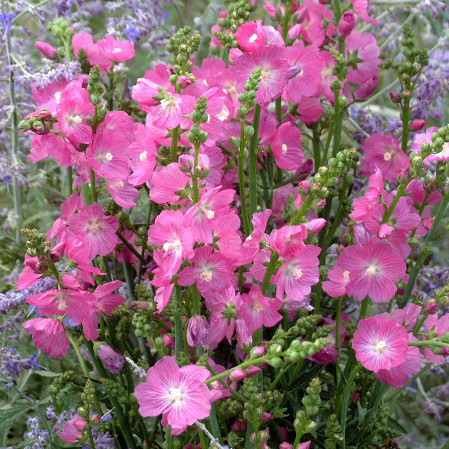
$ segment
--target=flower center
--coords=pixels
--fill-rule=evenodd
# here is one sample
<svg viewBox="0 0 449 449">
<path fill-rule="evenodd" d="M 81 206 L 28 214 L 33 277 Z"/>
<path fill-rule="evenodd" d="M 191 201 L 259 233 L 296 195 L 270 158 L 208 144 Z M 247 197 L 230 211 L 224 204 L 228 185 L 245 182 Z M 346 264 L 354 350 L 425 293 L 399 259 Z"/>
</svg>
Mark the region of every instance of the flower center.
<svg viewBox="0 0 449 449">
<path fill-rule="evenodd" d="M 184 393 L 181 388 L 177 387 L 173 387 L 168 389 L 168 391 L 170 399 L 172 403 L 172 404 L 176 404 L 182 401 L 184 397 Z"/>
<path fill-rule="evenodd" d="M 139 156 L 140 161 L 142 161 L 146 160 L 147 156 L 147 151 L 143 151 Z"/>
<path fill-rule="evenodd" d="M 163 244 L 163 248 L 165 251 L 174 250 L 182 250 L 182 244 L 179 238 L 175 238 L 172 242 L 167 242 Z"/>
<path fill-rule="evenodd" d="M 113 158 L 113 157 L 112 153 L 109 152 L 105 154 L 105 158 L 107 161 L 111 161 Z"/>
<path fill-rule="evenodd" d="M 163 110 L 170 109 L 168 110 L 174 111 L 176 110 L 178 106 L 176 98 L 172 97 L 171 97 L 161 100 L 161 106 Z"/>
<path fill-rule="evenodd" d="M 258 312 L 260 313 L 261 312 L 265 310 L 263 305 L 258 301 L 256 300 L 258 299 L 254 299 L 254 309 Z"/>
<path fill-rule="evenodd" d="M 379 268 L 376 263 L 371 263 L 366 269 L 366 275 L 372 277 L 378 274 L 379 272 Z"/>
<path fill-rule="evenodd" d="M 208 269 L 206 269 L 201 272 L 200 277 L 203 280 L 207 282 L 209 282 L 211 281 L 213 277 L 213 272 Z"/>
<path fill-rule="evenodd" d="M 387 346 L 386 341 L 382 340 L 380 340 L 375 343 L 373 348 L 374 352 L 378 353 L 379 354 L 383 354 L 386 350 Z"/>
<path fill-rule="evenodd" d="M 57 296 L 58 305 L 57 309 L 60 311 L 64 311 L 67 309 L 68 305 L 66 300 L 66 296 L 63 294 L 61 294 Z"/>
<path fill-rule="evenodd" d="M 296 268 L 292 270 L 292 277 L 296 280 L 300 279 L 302 277 L 303 273 L 301 269 L 297 267 Z"/>
<path fill-rule="evenodd" d="M 343 273 L 343 277 L 346 282 L 348 282 L 350 278 L 350 271 L 346 270 Z"/>
<path fill-rule="evenodd" d="M 60 103 L 61 93 L 62 93 L 61 91 L 57 91 L 54 95 L 56 103 L 58 104 Z"/>
<path fill-rule="evenodd" d="M 225 106 L 223 106 L 219 114 L 216 115 L 217 118 L 221 121 L 227 120 L 229 116 L 229 109 Z"/>
<path fill-rule="evenodd" d="M 271 80 L 271 75 L 268 71 L 264 70 L 262 70 L 261 75 L 261 82 L 269 82 L 267 81 Z"/>
<path fill-rule="evenodd" d="M 118 53 L 122 52 L 122 49 L 120 48 L 114 48 L 113 51 L 113 53 Z"/>
<path fill-rule="evenodd" d="M 102 229 L 101 223 L 97 220 L 92 220 L 88 222 L 88 231 L 94 234 L 98 234 Z"/>
<path fill-rule="evenodd" d="M 286 154 L 288 150 L 287 144 L 283 143 L 281 146 L 282 152 L 282 154 Z"/>
<path fill-rule="evenodd" d="M 258 37 L 256 33 L 254 33 L 251 37 L 250 35 L 249 42 L 250 43 L 252 43 L 257 40 Z"/>
<path fill-rule="evenodd" d="M 82 122 L 82 117 L 78 115 L 70 114 L 66 117 L 66 122 L 68 126 L 73 126 L 78 124 Z"/>
<path fill-rule="evenodd" d="M 121 189 L 125 186 L 124 185 L 123 181 L 119 180 L 121 181 L 113 182 L 111 185 L 112 189 L 117 189 L 115 190 Z"/>
<path fill-rule="evenodd" d="M 392 152 L 388 151 L 384 153 L 384 159 L 385 161 L 389 161 L 391 160 L 393 155 L 392 156 Z"/>
</svg>

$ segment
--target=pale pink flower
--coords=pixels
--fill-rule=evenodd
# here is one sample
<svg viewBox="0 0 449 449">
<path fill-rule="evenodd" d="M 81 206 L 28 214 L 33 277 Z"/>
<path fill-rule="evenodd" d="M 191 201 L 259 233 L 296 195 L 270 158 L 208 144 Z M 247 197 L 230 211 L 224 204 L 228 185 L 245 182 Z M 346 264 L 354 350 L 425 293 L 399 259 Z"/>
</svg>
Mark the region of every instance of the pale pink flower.
<svg viewBox="0 0 449 449">
<path fill-rule="evenodd" d="M 76 444 L 82 438 L 86 424 L 88 423 L 84 420 L 80 415 L 76 414 L 72 419 L 68 421 L 63 424 L 62 431 L 58 433 L 58 436 L 64 441 L 72 444 Z"/>
<path fill-rule="evenodd" d="M 305 245 L 304 241 L 308 236 L 307 228 L 303 225 L 298 225 L 294 226 L 284 226 L 279 229 L 274 229 L 270 235 L 270 244 L 277 249 L 280 255 L 284 259 L 298 255 L 304 249 Z"/>
<path fill-rule="evenodd" d="M 23 327 L 28 334 L 32 335 L 34 344 L 41 350 L 49 356 L 57 358 L 62 357 L 67 353 L 69 343 L 63 327 L 59 320 L 52 318 L 37 318 L 30 320 L 23 323 Z"/>
<path fill-rule="evenodd" d="M 132 98 L 141 105 L 150 106 L 157 105 L 158 101 L 154 99 L 155 96 L 160 95 L 160 91 L 161 87 L 153 81 L 145 78 L 138 78 L 136 84 L 132 90 Z"/>
<path fill-rule="evenodd" d="M 66 141 L 60 136 L 51 132 L 49 134 L 43 135 L 34 134 L 31 143 L 31 151 L 27 158 L 31 161 L 29 162 L 35 163 L 46 158 L 54 158 L 61 166 L 67 167 L 71 165 L 72 155 Z"/>
<path fill-rule="evenodd" d="M 128 40 L 116 40 L 111 36 L 107 36 L 106 38 L 98 41 L 97 44 L 102 53 L 111 61 L 122 62 L 132 59 L 134 57 L 135 53 L 134 43 L 132 43 Z"/>
<path fill-rule="evenodd" d="M 133 172 L 128 178 L 128 182 L 132 185 L 137 186 L 145 183 L 150 179 L 156 165 L 156 146 L 153 137 L 153 133 L 150 127 L 145 126 L 142 124 L 137 124 L 137 127 L 135 131 L 135 141 L 129 146 L 129 153 L 131 160 L 131 168 Z"/>
<path fill-rule="evenodd" d="M 327 281 L 323 282 L 323 290 L 334 298 L 340 296 L 344 285 L 348 296 L 354 296 L 359 300 L 363 300 L 367 295 L 375 302 L 381 302 L 390 300 L 397 290 L 395 282 L 404 278 L 406 270 L 406 265 L 402 257 L 387 243 L 373 236 L 363 247 L 353 246 L 348 247 L 340 254 L 334 267 L 330 270 L 329 275 L 331 282 Z M 336 282 L 339 274 L 342 281 Z"/>
<path fill-rule="evenodd" d="M 370 17 L 369 14 L 369 4 L 368 0 L 351 0 L 352 5 L 354 9 L 354 10 L 361 19 L 366 22 L 372 24 L 377 25 L 381 23 L 379 20 Z"/>
<path fill-rule="evenodd" d="M 81 32 L 74 35 L 72 39 L 72 43 L 75 55 L 78 56 L 79 50 L 82 49 L 86 52 L 87 58 L 89 62 L 92 66 L 99 65 L 103 71 L 105 70 L 107 71 L 111 69 L 112 63 L 100 49 L 97 44 L 94 44 L 92 35 L 86 32 Z"/>
<path fill-rule="evenodd" d="M 127 178 L 130 172 L 129 168 L 130 162 L 127 154 L 128 142 L 121 133 L 107 130 L 95 135 L 92 145 L 89 146 L 86 151 L 87 159 L 93 170 L 100 176 L 107 179 L 122 180 Z"/>
<path fill-rule="evenodd" d="M 35 44 L 36 49 L 42 53 L 45 56 L 50 59 L 54 58 L 56 55 L 56 48 L 46 42 L 40 41 L 36 41 Z"/>
<path fill-rule="evenodd" d="M 105 256 L 112 252 L 118 242 L 118 238 L 116 232 L 119 227 L 119 222 L 116 217 L 110 216 L 105 216 L 100 204 L 96 203 L 91 205 L 85 206 L 81 209 L 79 214 L 72 215 L 68 219 L 68 229 L 69 233 L 80 238 L 91 248 L 90 258 L 93 259 L 96 255 Z"/>
<path fill-rule="evenodd" d="M 168 259 L 174 271 L 178 271 L 183 259 L 190 259 L 194 256 L 193 248 L 194 242 L 191 229 L 186 224 L 186 220 L 181 210 L 163 210 L 156 218 L 155 222 L 148 228 L 148 244 L 161 246 L 163 251 L 164 257 Z"/>
<path fill-rule="evenodd" d="M 157 106 L 152 107 L 152 114 L 154 118 L 154 125 L 161 128 L 173 129 L 180 125 L 184 116 L 192 113 L 196 102 L 195 97 L 187 95 L 181 95 L 174 93 L 168 95 L 166 98 L 162 99 Z"/>
<path fill-rule="evenodd" d="M 241 256 L 240 265 L 245 265 L 251 262 L 260 250 L 260 242 L 262 239 L 272 210 L 268 209 L 262 212 L 257 212 L 253 214 L 252 220 L 253 232 L 246 239 L 243 243 L 241 249 Z"/>
<path fill-rule="evenodd" d="M 354 334 L 352 345 L 355 352 L 357 360 L 361 362 L 364 367 L 376 373 L 380 370 L 389 370 L 400 365 L 405 361 L 408 348 L 409 335 L 405 328 L 391 319 L 377 316 L 361 320 L 358 325 L 358 328 Z"/>
<path fill-rule="evenodd" d="M 136 206 L 136 202 L 139 196 L 139 191 L 125 180 L 115 180 L 109 179 L 107 182 L 107 188 L 112 197 L 116 203 L 120 206 L 124 208 L 131 208 Z"/>
<path fill-rule="evenodd" d="M 64 89 L 69 85 L 75 85 L 79 84 L 78 79 L 70 82 L 64 77 L 59 80 L 51 83 L 42 88 L 37 89 L 32 85 L 32 98 L 41 109 L 47 109 L 54 114 L 61 99 L 61 95 Z"/>
<path fill-rule="evenodd" d="M 178 163 L 174 162 L 154 172 L 150 182 L 150 192 L 149 199 L 159 204 L 169 203 L 174 204 L 180 204 L 187 201 L 187 197 L 181 198 L 179 193 L 190 184 L 190 178 L 180 170 Z"/>
<path fill-rule="evenodd" d="M 304 154 L 301 148 L 301 131 L 291 122 L 285 122 L 277 129 L 271 145 L 273 154 L 277 165 L 284 170 L 295 170 L 299 168 L 303 162 Z"/>
<path fill-rule="evenodd" d="M 324 20 L 325 19 L 330 22 L 332 21 L 332 12 L 321 3 L 310 0 L 304 0 L 303 5 L 298 10 L 298 14 L 302 17 L 304 17 L 301 27 L 301 34 L 307 42 L 312 44 L 317 47 L 322 45 L 326 36 L 326 30 Z M 328 34 L 332 24 L 332 22 L 328 27 Z"/>
<path fill-rule="evenodd" d="M 253 53 L 245 53 L 238 58 L 232 70 L 237 83 L 237 88 L 239 92 L 243 92 L 245 84 L 254 71 L 260 66 L 262 70 L 261 79 L 257 93 L 256 101 L 261 104 L 268 103 L 280 97 L 283 92 L 290 74 L 289 65 L 284 56 L 284 49 L 271 45 L 273 46 L 264 47 Z"/>
<path fill-rule="evenodd" d="M 209 390 L 204 381 L 210 376 L 210 372 L 204 368 L 194 365 L 189 365 L 179 368 L 174 357 L 165 356 L 149 369 L 147 375 L 147 381 L 137 386 L 135 390 L 135 394 L 139 405 L 139 412 L 144 417 L 155 417 L 162 414 L 164 427 L 170 425 L 173 434 L 177 435 L 183 432 L 187 427 L 192 425 L 198 420 L 208 418 L 211 408 L 211 403 L 209 397 Z"/>
<path fill-rule="evenodd" d="M 178 284 L 184 286 L 189 286 L 196 282 L 199 292 L 206 298 L 213 298 L 218 293 L 231 285 L 233 281 L 233 268 L 227 259 L 226 260 L 218 250 L 214 252 L 212 248 L 203 246 L 194 250 L 194 255 L 193 260 L 194 266 L 188 266 L 182 270 L 179 274 Z"/>
<path fill-rule="evenodd" d="M 410 167 L 410 161 L 407 155 L 400 148 L 397 141 L 393 136 L 389 135 L 373 134 L 365 140 L 361 150 L 366 154 L 362 159 L 361 168 L 362 174 L 370 175 L 375 172 L 376 167 L 380 170 L 385 180 L 390 181 L 394 181 L 399 174 Z"/>
<path fill-rule="evenodd" d="M 87 90 L 75 85 L 69 85 L 62 91 L 56 114 L 61 132 L 71 140 L 75 144 L 90 144 L 92 137 L 92 129 L 90 125 L 86 123 L 86 119 L 94 114 L 94 107 L 89 98 L 89 94 Z"/>
<path fill-rule="evenodd" d="M 237 311 L 246 323 L 249 331 L 252 334 L 263 325 L 266 327 L 274 327 L 283 317 L 277 312 L 282 306 L 282 301 L 278 299 L 264 296 L 259 285 L 254 284 L 248 294 L 243 294 L 241 303 Z"/>
<path fill-rule="evenodd" d="M 291 258 L 287 258 L 285 262 L 281 267 L 276 276 L 276 283 L 277 287 L 276 294 L 277 298 L 283 300 L 285 293 L 292 301 L 302 301 L 311 291 L 311 287 L 319 281 L 319 263 L 318 256 L 322 249 L 313 245 L 306 245 L 302 251 L 297 255 Z"/>
</svg>

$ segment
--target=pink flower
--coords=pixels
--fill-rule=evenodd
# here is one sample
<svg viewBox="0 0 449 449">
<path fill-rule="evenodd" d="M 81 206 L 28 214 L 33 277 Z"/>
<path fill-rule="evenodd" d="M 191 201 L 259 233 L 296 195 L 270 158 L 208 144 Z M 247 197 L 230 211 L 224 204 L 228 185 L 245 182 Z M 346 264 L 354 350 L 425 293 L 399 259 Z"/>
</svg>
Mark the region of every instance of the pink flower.
<svg viewBox="0 0 449 449">
<path fill-rule="evenodd" d="M 301 149 L 301 131 L 291 122 L 284 122 L 277 130 L 272 143 L 272 151 L 277 165 L 284 170 L 295 170 L 299 168 L 303 161 L 304 155 L 303 151 Z"/>
<path fill-rule="evenodd" d="M 408 157 L 400 148 L 395 138 L 389 135 L 373 134 L 365 140 L 362 150 L 365 154 L 361 164 L 361 172 L 367 175 L 374 173 L 376 167 L 380 170 L 385 180 L 390 181 L 394 181 L 399 174 L 410 167 L 410 162 Z"/>
<path fill-rule="evenodd" d="M 71 165 L 71 159 L 72 161 L 71 152 L 66 141 L 60 136 L 51 132 L 50 134 L 42 135 L 35 134 L 32 139 L 31 147 L 31 151 L 27 158 L 31 161 L 29 162 L 35 163 L 46 158 L 54 158 L 61 166 L 67 167 Z"/>
<path fill-rule="evenodd" d="M 127 40 L 116 40 L 111 36 L 107 36 L 106 38 L 98 41 L 97 44 L 102 53 L 111 61 L 122 62 L 129 60 L 133 58 L 135 54 L 134 44 Z"/>
<path fill-rule="evenodd" d="M 199 316 L 194 316 L 188 321 L 186 336 L 189 347 L 192 348 L 202 347 L 207 349 L 209 345 L 209 338 L 210 330 L 209 323 L 206 318 Z"/>
<path fill-rule="evenodd" d="M 311 291 L 311 287 L 319 281 L 319 263 L 318 256 L 322 249 L 313 245 L 306 245 L 300 254 L 286 260 L 279 270 L 276 276 L 276 280 L 277 289 L 276 294 L 277 298 L 283 300 L 286 293 L 289 299 L 295 301 L 302 301 Z"/>
<path fill-rule="evenodd" d="M 443 317 L 439 318 L 437 314 L 429 315 L 424 322 L 424 326 L 427 332 L 433 331 L 436 335 L 441 337 L 444 333 L 449 332 L 449 315 L 444 315 Z M 435 354 L 431 348 L 424 347 L 424 354 L 427 360 L 432 363 L 441 364 L 445 363 L 445 356 L 449 355 L 448 347 L 440 347 L 441 355 Z"/>
<path fill-rule="evenodd" d="M 270 236 L 270 241 L 273 246 L 275 245 L 282 258 L 287 258 L 296 256 L 302 251 L 305 246 L 304 240 L 307 238 L 308 234 L 306 226 L 302 225 L 297 225 L 295 226 L 284 226 L 278 230 L 277 229 L 273 230 Z"/>
<path fill-rule="evenodd" d="M 363 247 L 355 246 L 347 247 L 340 255 L 334 267 L 329 272 L 330 281 L 323 282 L 323 290 L 334 298 L 340 296 L 344 285 L 348 296 L 354 295 L 358 300 L 362 300 L 368 295 L 374 302 L 383 302 L 391 299 L 397 290 L 395 282 L 404 278 L 406 270 L 406 265 L 402 258 L 388 243 L 373 237 Z M 337 274 L 341 276 L 341 282 L 337 281 Z"/>
<path fill-rule="evenodd" d="M 196 102 L 195 97 L 187 95 L 181 95 L 173 93 L 160 101 L 160 104 L 152 108 L 152 113 L 154 117 L 154 125 L 161 128 L 174 129 L 182 122 L 184 116 L 192 113 Z"/>
<path fill-rule="evenodd" d="M 351 0 L 354 10 L 359 16 L 361 19 L 368 23 L 370 23 L 376 25 L 381 23 L 381 22 L 373 18 L 369 17 L 369 7 L 368 0 Z"/>
<path fill-rule="evenodd" d="M 119 306 L 125 302 L 124 298 L 120 295 L 112 293 L 116 290 L 121 286 L 122 282 L 118 280 L 110 282 L 97 286 L 97 287 L 93 293 L 96 299 L 97 303 L 98 311 L 102 314 L 112 316 L 114 310 Z"/>
<path fill-rule="evenodd" d="M 194 255 L 193 260 L 194 266 L 188 266 L 182 270 L 179 274 L 178 284 L 182 286 L 189 286 L 196 282 L 199 292 L 206 298 L 213 298 L 218 293 L 231 285 L 233 278 L 233 268 L 230 264 L 227 259 L 223 258 L 222 254 L 218 251 L 214 252 L 212 248 L 203 246 L 194 250 Z"/>
<path fill-rule="evenodd" d="M 33 336 L 33 343 L 50 357 L 54 357 L 56 358 L 63 357 L 67 352 L 69 344 L 68 340 L 61 322 L 53 318 L 37 318 L 30 320 L 23 323 L 23 327 L 27 333 Z"/>
<path fill-rule="evenodd" d="M 62 432 L 57 433 L 59 437 L 66 442 L 73 444 L 76 444 L 83 435 L 84 429 L 87 423 L 80 415 L 77 414 L 70 420 L 64 423 Z"/>
<path fill-rule="evenodd" d="M 178 204 L 188 201 L 186 197 L 181 197 L 180 193 L 190 182 L 189 177 L 179 169 L 178 163 L 174 162 L 154 172 L 150 182 L 151 185 L 149 199 L 159 204 L 167 203 Z"/>
<path fill-rule="evenodd" d="M 42 53 L 45 56 L 50 59 L 54 58 L 56 55 L 56 49 L 51 45 L 46 42 L 40 41 L 36 41 L 35 44 L 36 49 Z"/>
<path fill-rule="evenodd" d="M 278 312 L 282 305 L 282 301 L 278 299 L 264 296 L 259 285 L 254 284 L 248 294 L 242 294 L 242 302 L 237 311 L 246 323 L 249 331 L 252 334 L 263 325 L 266 327 L 273 327 L 283 318 Z"/>
<path fill-rule="evenodd" d="M 118 238 L 116 232 L 119 227 L 119 223 L 116 217 L 110 216 L 105 216 L 100 204 L 96 203 L 91 205 L 85 206 L 81 209 L 80 213 L 73 215 L 68 218 L 68 229 L 71 234 L 77 236 L 87 244 L 91 248 L 90 257 L 92 260 L 96 255 L 105 256 L 112 252 L 118 242 Z"/>
<path fill-rule="evenodd" d="M 104 365 L 107 370 L 113 374 L 118 375 L 122 370 L 124 366 L 125 362 L 125 357 L 118 353 L 107 344 L 101 344 L 97 351 L 97 355 L 100 359 Z"/>
<path fill-rule="evenodd" d="M 242 49 L 246 52 L 252 52 L 256 51 L 265 46 L 266 40 L 265 32 L 263 27 L 260 23 L 256 22 L 246 22 L 238 28 L 238 30 L 233 34 Z"/>
<path fill-rule="evenodd" d="M 362 364 L 366 368 L 376 373 L 380 370 L 389 370 L 400 365 L 405 361 L 408 348 L 408 333 L 405 328 L 394 321 L 385 317 L 376 316 L 361 320 L 358 325 L 358 328 L 354 334 L 352 345 L 356 353 L 356 357 Z"/>
<path fill-rule="evenodd" d="M 261 80 L 257 94 L 256 101 L 261 104 L 266 104 L 280 97 L 285 87 L 290 74 L 289 65 L 284 56 L 284 50 L 276 46 L 268 46 L 260 49 L 253 53 L 246 53 L 238 58 L 232 72 L 237 82 L 237 88 L 239 92 L 242 92 L 247 81 L 256 68 L 261 67 L 262 71 L 261 76 Z"/>
<path fill-rule="evenodd" d="M 122 180 L 127 178 L 129 174 L 129 166 L 130 162 L 127 154 L 128 142 L 121 133 L 107 130 L 95 135 L 92 145 L 89 146 L 86 152 L 88 160 L 92 168 L 98 175 L 108 179 Z"/>
<path fill-rule="evenodd" d="M 143 78 L 139 78 L 136 85 L 132 88 L 132 97 L 134 100 L 142 105 L 149 106 L 153 106 L 157 104 L 157 100 L 154 99 L 155 96 L 160 95 L 160 90 L 161 88 L 158 84 L 151 80 Z"/>
<path fill-rule="evenodd" d="M 210 414 L 211 406 L 209 395 L 209 390 L 204 381 L 210 376 L 210 372 L 204 368 L 194 365 L 189 365 L 179 368 L 174 357 L 165 356 L 149 369 L 147 375 L 147 381 L 137 386 L 135 390 L 135 394 L 140 407 L 139 412 L 144 417 L 154 417 L 162 414 L 164 427 L 170 424 L 173 435 L 178 435 L 198 420 L 207 418 Z"/>
<path fill-rule="evenodd" d="M 61 95 L 60 101 L 57 107 L 57 112 L 56 116 L 58 120 L 61 132 L 71 140 L 75 145 L 80 143 L 89 144 L 92 138 L 92 129 L 90 125 L 86 123 L 86 118 L 94 113 L 94 106 L 90 103 L 88 91 L 75 85 L 70 85 L 64 89 Z"/>
<path fill-rule="evenodd" d="M 136 201 L 139 196 L 139 191 L 135 187 L 131 185 L 125 180 L 108 180 L 107 184 L 107 188 L 112 197 L 117 204 L 125 208 L 131 208 L 136 206 Z"/>
<path fill-rule="evenodd" d="M 191 230 L 186 224 L 186 220 L 181 210 L 163 210 L 156 218 L 155 222 L 149 227 L 148 234 L 148 244 L 162 246 L 164 257 L 168 259 L 173 268 L 173 271 L 178 271 L 183 259 L 190 259 L 194 256 L 193 247 L 194 242 Z"/>
<path fill-rule="evenodd" d="M 99 48 L 98 45 L 93 43 L 92 35 L 86 32 L 81 32 L 74 35 L 72 39 L 72 43 L 75 55 L 78 56 L 80 48 L 86 52 L 87 58 L 89 62 L 92 66 L 99 65 L 102 70 L 110 70 L 112 66 L 111 62 Z"/>
<path fill-rule="evenodd" d="M 286 48 L 286 59 L 292 67 L 293 74 L 288 81 L 286 91 L 287 98 L 293 103 L 297 103 L 304 97 L 312 96 L 316 94 L 321 82 L 321 73 L 324 63 L 317 47 L 313 46 L 304 46 L 303 40 Z"/>
<path fill-rule="evenodd" d="M 354 13 L 351 11 L 348 11 L 344 12 L 338 24 L 337 31 L 339 36 L 345 37 L 348 36 L 355 27 L 356 24 L 355 19 Z"/>
</svg>

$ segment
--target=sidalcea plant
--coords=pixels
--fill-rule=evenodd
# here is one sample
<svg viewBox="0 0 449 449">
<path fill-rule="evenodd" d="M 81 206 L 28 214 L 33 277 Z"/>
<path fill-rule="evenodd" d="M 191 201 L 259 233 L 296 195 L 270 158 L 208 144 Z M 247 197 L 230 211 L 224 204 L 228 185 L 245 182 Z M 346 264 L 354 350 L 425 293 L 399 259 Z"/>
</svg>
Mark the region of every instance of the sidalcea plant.
<svg viewBox="0 0 449 449">
<path fill-rule="evenodd" d="M 189 27 L 180 28 L 167 42 L 172 61 L 150 67 L 131 87 L 122 69 L 135 55 L 135 32 L 127 41 L 110 35 L 96 41 L 90 33 L 76 31 L 60 18 L 48 26 L 54 40 L 37 44 L 37 49 L 55 61 L 79 61 L 79 75 L 32 88 L 37 108 L 17 125 L 32 137 L 28 157 L 33 164 L 51 157 L 67 175 L 68 187 L 60 215 L 45 234 L 34 229 L 23 229 L 27 249 L 17 288 L 25 291 L 50 278 L 50 287 L 26 296 L 32 315 L 22 325 L 40 351 L 52 358 L 78 358 L 76 372 L 58 377 L 51 388 L 52 416 L 63 415 L 61 393 L 76 376 L 77 401 L 59 422 L 58 439 L 89 449 L 173 447 L 285 449 L 379 447 L 405 430 L 395 416 L 395 397 L 433 364 L 443 364 L 449 352 L 449 321 L 446 286 L 435 300 L 421 295 L 419 274 L 432 264 L 430 243 L 437 237 L 449 199 L 449 126 L 431 127 L 414 117 L 413 100 L 428 62 L 427 52 L 417 48 L 411 27 L 403 26 L 402 53 L 396 61 L 384 60 L 371 26 L 380 23 L 371 16 L 367 1 L 283 1 L 278 6 L 265 1 L 266 18 L 255 16 L 257 2 L 229 0 L 212 30 L 211 55 L 195 65 L 202 38 Z M 354 121 L 348 111 L 371 97 L 386 74 L 396 76 L 401 87 L 390 95 L 402 121 L 401 133 L 371 133 L 360 147 L 345 130 Z"/>
</svg>

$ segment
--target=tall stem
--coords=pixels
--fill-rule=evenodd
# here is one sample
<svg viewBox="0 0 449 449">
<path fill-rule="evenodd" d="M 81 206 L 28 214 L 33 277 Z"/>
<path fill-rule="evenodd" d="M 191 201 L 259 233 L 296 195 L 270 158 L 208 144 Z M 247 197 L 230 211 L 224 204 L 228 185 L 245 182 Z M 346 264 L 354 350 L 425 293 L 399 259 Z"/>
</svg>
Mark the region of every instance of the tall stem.
<svg viewBox="0 0 449 449">
<path fill-rule="evenodd" d="M 257 208 L 257 199 L 258 195 L 257 180 L 257 160 L 258 140 L 260 120 L 261 108 L 260 104 L 256 104 L 254 110 L 254 114 L 253 123 L 254 133 L 252 136 L 250 144 L 249 176 L 249 191 L 250 213 L 250 218 L 256 212 Z"/>
<path fill-rule="evenodd" d="M 242 220 L 245 234 L 249 236 L 250 230 L 250 225 L 246 200 L 245 185 L 244 167 L 245 157 L 245 134 L 244 130 L 245 128 L 245 124 L 243 120 L 241 123 L 240 143 L 238 163 L 239 183 L 239 187 L 241 202 Z"/>
<path fill-rule="evenodd" d="M 170 151 L 170 158 L 172 162 L 176 162 L 177 160 L 178 143 L 180 130 L 180 126 L 179 126 L 172 130 L 171 150 Z"/>
</svg>

